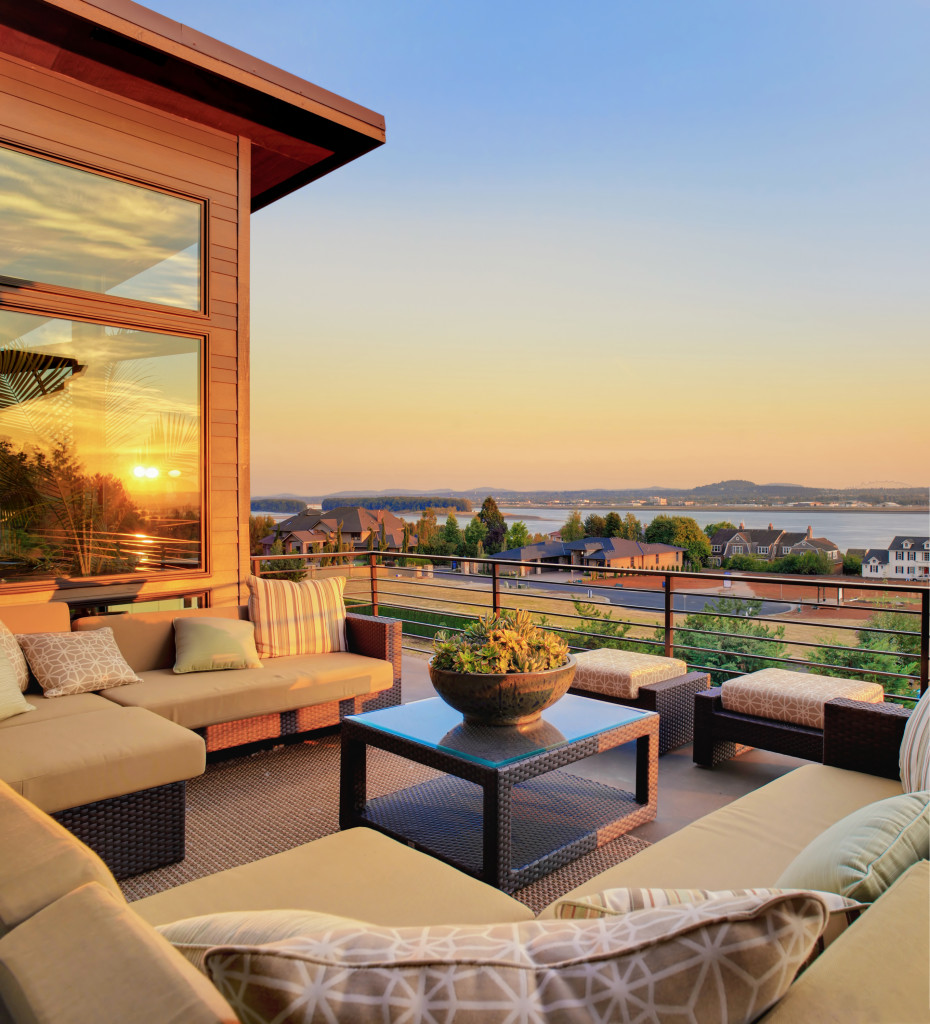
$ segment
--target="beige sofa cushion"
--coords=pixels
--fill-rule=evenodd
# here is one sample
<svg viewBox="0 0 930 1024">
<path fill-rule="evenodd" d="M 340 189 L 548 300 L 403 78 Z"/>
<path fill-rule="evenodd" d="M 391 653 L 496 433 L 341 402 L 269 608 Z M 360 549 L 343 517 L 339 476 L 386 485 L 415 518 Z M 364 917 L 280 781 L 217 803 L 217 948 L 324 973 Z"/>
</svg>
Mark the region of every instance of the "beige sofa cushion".
<svg viewBox="0 0 930 1024">
<path fill-rule="evenodd" d="M 97 882 L 122 901 L 120 889 L 112 874 L 100 858 L 72 834 L 4 783 L 0 781 L 0 936 L 73 889 L 87 882 Z"/>
<path fill-rule="evenodd" d="M 265 662 L 263 668 L 178 675 L 168 668 L 142 673 L 143 682 L 102 691 L 103 696 L 125 707 L 145 708 L 188 728 L 197 728 L 250 717 L 292 710 L 310 705 L 378 692 L 393 685 L 393 667 L 388 661 L 345 652 L 320 655 L 274 658 Z"/>
<path fill-rule="evenodd" d="M 97 711 L 112 710 L 112 702 L 96 694 L 88 693 L 76 694 L 58 698 L 48 698 L 41 694 L 25 693 L 25 700 L 34 708 L 34 713 L 26 717 L 17 716 L 0 722 L 0 731 L 26 724 L 34 724 L 55 718 L 67 718 L 77 715 Z"/>
<path fill-rule="evenodd" d="M 928 964 L 930 960 L 930 942 L 928 938 L 927 909 L 930 904 L 930 863 L 923 861 L 912 868 L 889 889 L 802 974 L 779 1004 L 763 1018 L 765 1024 L 797 1024 L 802 1021 L 815 1021 L 824 1024 L 849 1024 L 854 1021 L 872 1024 L 908 1024 L 930 1020 L 928 984 Z"/>
<path fill-rule="evenodd" d="M 101 1024 L 105 1022 L 130 1022 L 140 1024 L 237 1024 L 238 1019 L 216 989 L 165 940 L 96 883 L 89 883 L 60 898 L 0 939 L 0 995 L 17 1024 Z"/>
<path fill-rule="evenodd" d="M 60 717 L 34 723 L 31 727 L 5 730 L 0 748 L 0 778 L 8 782 L 15 790 L 49 813 L 201 775 L 205 766 L 205 742 L 194 733 L 141 709 L 111 708 L 75 716 Z"/>
<path fill-rule="evenodd" d="M 696 821 L 631 858 L 598 875 L 565 895 L 572 897 L 620 887 L 733 889 L 771 886 L 800 851 L 826 828 L 866 804 L 901 793 L 900 782 L 812 763 L 795 770 Z M 551 917 L 555 912 L 552 904 L 540 916 Z"/>
<path fill-rule="evenodd" d="M 458 923 L 488 923 L 533 919 L 529 908 L 494 888 L 428 856 L 363 826 L 330 835 L 289 851 L 208 876 L 133 902 L 133 909 L 152 924 L 164 924 L 184 918 L 229 911 L 290 909 L 310 910 L 395 926 Z"/>
<path fill-rule="evenodd" d="M 844 698 L 873 703 L 881 703 L 884 698 L 882 685 L 861 680 L 852 680 L 777 669 L 765 669 L 723 682 L 721 689 L 722 706 L 729 711 L 802 725 L 823 730 L 823 706 L 829 699 Z"/>
<path fill-rule="evenodd" d="M 576 654 L 577 668 L 572 684 L 575 688 L 625 699 L 636 699 L 642 686 L 678 677 L 688 672 L 687 664 L 681 660 L 642 653 L 604 648 Z"/>
</svg>

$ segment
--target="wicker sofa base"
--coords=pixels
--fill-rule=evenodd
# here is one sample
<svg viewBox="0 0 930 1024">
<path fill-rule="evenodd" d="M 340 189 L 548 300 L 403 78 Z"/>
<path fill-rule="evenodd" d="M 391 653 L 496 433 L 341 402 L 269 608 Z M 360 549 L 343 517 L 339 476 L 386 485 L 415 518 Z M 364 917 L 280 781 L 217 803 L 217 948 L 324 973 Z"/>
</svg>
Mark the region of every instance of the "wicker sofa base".
<svg viewBox="0 0 930 1024">
<path fill-rule="evenodd" d="M 659 756 L 692 742 L 694 730 L 695 695 L 711 686 L 708 673 L 695 672 L 683 675 L 667 680 L 642 686 L 636 699 L 621 698 L 599 692 L 573 687 L 569 692 L 583 696 L 660 714 L 660 721 L 658 752 Z"/>
<path fill-rule="evenodd" d="M 755 747 L 817 762 L 823 762 L 824 741 L 822 730 L 796 724 L 748 715 L 724 709 L 718 687 L 709 692 L 694 694 L 694 730 L 693 759 L 696 764 L 705 767 L 713 767 L 748 749 Z"/>
<path fill-rule="evenodd" d="M 186 782 L 180 781 L 56 812 L 51 816 L 97 853 L 118 880 L 183 860 L 185 853 L 185 828 Z"/>
</svg>

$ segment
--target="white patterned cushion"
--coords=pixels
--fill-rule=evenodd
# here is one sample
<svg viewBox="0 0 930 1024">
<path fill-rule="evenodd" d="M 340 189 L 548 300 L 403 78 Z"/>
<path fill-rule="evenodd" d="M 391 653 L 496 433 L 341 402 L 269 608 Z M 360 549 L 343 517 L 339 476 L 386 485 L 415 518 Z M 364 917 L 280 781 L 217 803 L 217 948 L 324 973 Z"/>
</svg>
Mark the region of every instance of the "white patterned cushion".
<svg viewBox="0 0 930 1024">
<path fill-rule="evenodd" d="M 16 672 L 2 649 L 0 649 L 0 721 L 13 717 L 19 714 L 36 710 L 25 698 L 19 686 Z"/>
<path fill-rule="evenodd" d="M 259 657 L 288 656 L 346 651 L 345 625 L 346 613 L 343 594 L 346 578 L 339 576 L 296 583 L 285 580 L 268 580 L 252 575 L 248 579 L 249 592 L 249 617 L 254 626 L 254 640 Z"/>
<path fill-rule="evenodd" d="M 912 792 L 930 790 L 930 690 L 928 690 L 913 709 L 904 728 L 899 757 L 900 775 L 904 792 Z"/>
<path fill-rule="evenodd" d="M 640 911 L 623 916 L 581 921 L 551 920 L 481 926 L 351 927 L 263 945 L 219 947 L 206 953 L 206 971 L 243 1021 L 253 1024 L 322 1024 L 326 1022 L 430 1024 L 455 1020 L 455 1024 L 600 1024 L 628 1020 L 698 1024 L 754 1021 L 786 991 L 826 925 L 824 902 L 809 893 L 763 898 L 746 897 Z"/>
<path fill-rule="evenodd" d="M 810 727 L 823 730 L 823 706 L 829 700 L 840 697 L 872 703 L 881 703 L 884 698 L 881 684 L 776 669 L 765 669 L 723 682 L 721 689 L 722 707 L 731 711 Z"/>
<path fill-rule="evenodd" d="M 607 648 L 576 653 L 576 672 L 572 684 L 575 688 L 627 699 L 636 699 L 642 686 L 671 679 L 687 673 L 688 669 L 686 662 L 677 659 Z"/>
<path fill-rule="evenodd" d="M 18 634 L 17 638 L 33 671 L 47 698 L 111 688 L 134 682 L 142 682 L 126 662 L 119 650 L 110 626 L 95 630 L 75 633 L 65 632 Z"/>
<path fill-rule="evenodd" d="M 26 691 L 29 681 L 29 669 L 21 648 L 16 637 L 0 619 L 0 650 L 7 658 L 14 672 L 18 687 L 22 692 Z"/>
</svg>

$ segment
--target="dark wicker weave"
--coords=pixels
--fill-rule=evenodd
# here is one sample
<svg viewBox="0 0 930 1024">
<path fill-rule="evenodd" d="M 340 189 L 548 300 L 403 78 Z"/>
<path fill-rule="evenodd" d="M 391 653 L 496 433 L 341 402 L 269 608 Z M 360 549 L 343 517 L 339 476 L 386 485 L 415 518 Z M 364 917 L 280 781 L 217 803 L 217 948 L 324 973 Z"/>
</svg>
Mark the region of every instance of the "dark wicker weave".
<svg viewBox="0 0 930 1024">
<path fill-rule="evenodd" d="M 507 892 L 513 892 L 656 816 L 658 767 L 658 718 L 649 713 L 631 723 L 561 747 L 498 766 L 482 765 L 349 719 L 343 723 L 340 795 L 340 828 L 367 825 L 429 853 Z M 448 776 L 368 801 L 366 794 L 366 747 L 374 746 L 443 772 Z M 636 794 L 631 794 L 556 770 L 588 756 L 635 740 L 637 744 Z"/>
<path fill-rule="evenodd" d="M 824 741 L 823 762 L 827 765 L 893 779 L 899 778 L 899 750 L 903 733 L 910 711 L 896 704 L 886 703 L 876 704 L 856 701 L 845 698 L 835 698 L 824 705 Z"/>
<path fill-rule="evenodd" d="M 581 688 L 572 687 L 569 692 L 590 698 L 597 699 L 646 711 L 652 711 L 660 714 L 659 743 L 659 756 L 692 742 L 694 731 L 694 695 L 710 687 L 710 674 L 697 672 L 642 686 L 636 699 L 622 698 Z"/>
<path fill-rule="evenodd" d="M 185 804 L 186 782 L 181 781 L 56 812 L 51 816 L 95 851 L 104 861 L 118 880 L 183 860 L 185 853 Z"/>
<path fill-rule="evenodd" d="M 346 619 L 347 646 L 350 652 L 389 661 L 393 667 L 393 683 L 390 688 L 371 695 L 328 702 L 300 709 L 223 723 L 197 730 L 205 739 L 209 760 L 238 755 L 248 749 L 256 749 L 284 741 L 299 741 L 308 733 L 339 724 L 346 715 L 397 705 L 401 699 L 401 621 L 391 618 L 349 614 Z"/>
<path fill-rule="evenodd" d="M 756 747 L 818 762 L 823 760 L 823 731 L 801 725 L 743 714 L 724 709 L 718 687 L 709 691 L 697 693 L 694 698 L 694 728 L 693 759 L 696 764 L 706 767 L 712 767 L 736 755 L 746 748 Z"/>
</svg>

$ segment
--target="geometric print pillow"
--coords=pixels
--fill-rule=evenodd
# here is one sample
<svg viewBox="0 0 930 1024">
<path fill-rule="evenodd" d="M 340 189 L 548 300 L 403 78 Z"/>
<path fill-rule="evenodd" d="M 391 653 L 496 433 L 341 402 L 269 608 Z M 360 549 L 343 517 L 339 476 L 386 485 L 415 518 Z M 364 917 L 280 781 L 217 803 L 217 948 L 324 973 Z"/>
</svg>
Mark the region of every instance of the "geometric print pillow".
<svg viewBox="0 0 930 1024">
<path fill-rule="evenodd" d="M 254 624 L 254 640 L 258 655 L 262 658 L 327 653 L 347 650 L 345 631 L 346 611 L 343 594 L 346 580 L 341 576 L 298 582 L 266 579 L 252 575 L 248 577 L 249 598 L 248 605 L 249 620 Z"/>
<path fill-rule="evenodd" d="M 827 924 L 825 903 L 808 892 L 769 897 L 741 897 L 641 910 L 626 915 L 589 920 L 540 920 L 508 924 L 388 928 L 369 925 L 344 927 L 262 945 L 228 945 L 206 952 L 206 972 L 242 1020 L 254 1024 L 320 1024 L 338 1021 L 366 1024 L 454 1022 L 458 1024 L 606 1024 L 617 1021 L 673 1021 L 677 1024 L 750 1024 L 785 993 Z"/>
<path fill-rule="evenodd" d="M 55 697 L 69 694 L 100 690 L 142 681 L 128 665 L 119 650 L 110 626 L 84 632 L 60 632 L 16 635 L 17 639 L 46 697 Z"/>
<path fill-rule="evenodd" d="M 928 690 L 913 709 L 905 725 L 899 752 L 899 767 L 903 790 L 906 794 L 930 789 L 930 690 Z"/>
<path fill-rule="evenodd" d="M 24 692 L 28 689 L 29 677 L 28 666 L 16 637 L 0 619 L 0 651 L 5 655 L 13 669 L 19 689 Z"/>
</svg>

